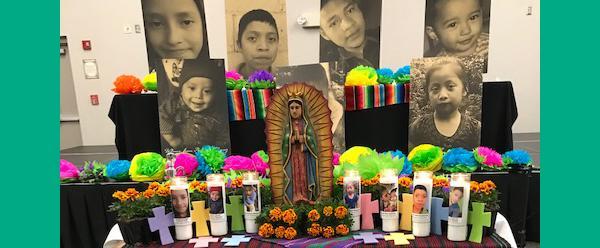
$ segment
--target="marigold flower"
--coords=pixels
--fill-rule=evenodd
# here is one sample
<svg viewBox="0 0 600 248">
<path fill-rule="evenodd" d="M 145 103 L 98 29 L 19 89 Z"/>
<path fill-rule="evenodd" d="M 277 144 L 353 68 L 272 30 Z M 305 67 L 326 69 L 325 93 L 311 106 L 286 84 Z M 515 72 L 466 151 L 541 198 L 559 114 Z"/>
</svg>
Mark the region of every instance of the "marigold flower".
<svg viewBox="0 0 600 248">
<path fill-rule="evenodd" d="M 491 189 L 492 190 L 496 189 L 496 187 L 495 183 L 490 180 L 487 180 L 485 181 L 481 184 L 485 184 L 487 188 Z"/>
<path fill-rule="evenodd" d="M 281 215 L 282 213 L 280 208 L 278 207 L 275 208 L 269 211 L 269 217 L 272 222 L 279 221 L 281 219 Z"/>
<path fill-rule="evenodd" d="M 195 180 L 193 181 L 189 184 L 189 189 L 191 190 L 195 190 L 200 184 L 200 182 Z"/>
<path fill-rule="evenodd" d="M 279 227 L 275 228 L 274 233 L 275 233 L 275 237 L 280 239 L 284 238 L 285 232 L 286 230 L 284 226 L 277 226 Z"/>
<path fill-rule="evenodd" d="M 147 190 L 143 192 L 143 196 L 146 198 L 150 198 L 154 196 L 155 195 L 155 191 L 151 189 L 147 189 Z"/>
<path fill-rule="evenodd" d="M 289 240 L 290 240 L 296 237 L 297 233 L 297 232 L 293 227 L 289 227 L 285 230 L 285 234 L 284 237 Z"/>
<path fill-rule="evenodd" d="M 336 227 L 336 232 L 338 235 L 342 235 L 343 236 L 348 234 L 349 233 L 349 229 L 346 225 L 342 224 L 341 224 Z"/>
<path fill-rule="evenodd" d="M 117 191 L 113 193 L 112 197 L 118 199 L 122 202 L 127 200 L 128 198 L 129 200 L 129 196 L 128 196 L 122 191 Z"/>
<path fill-rule="evenodd" d="M 203 182 L 199 184 L 196 188 L 199 192 L 205 193 L 207 192 L 206 189 L 207 191 L 207 186 L 206 182 Z"/>
<path fill-rule="evenodd" d="M 329 226 L 327 226 L 327 227 L 323 229 L 323 237 L 328 238 L 333 237 L 335 234 L 333 227 Z"/>
<path fill-rule="evenodd" d="M 412 179 L 409 177 L 400 177 L 398 180 L 399 185 L 403 186 L 404 187 L 409 187 L 412 183 Z"/>
<path fill-rule="evenodd" d="M 290 225 L 293 225 L 297 219 L 297 215 L 293 209 L 288 209 L 283 212 L 283 216 L 282 218 L 284 222 Z"/>
<path fill-rule="evenodd" d="M 308 216 L 309 219 L 314 222 L 318 221 L 320 217 L 320 215 L 316 209 L 312 209 L 314 210 L 309 211 Z"/>
<path fill-rule="evenodd" d="M 335 209 L 335 217 L 339 219 L 341 219 L 345 218 L 347 214 L 347 210 L 346 207 L 342 206 L 340 206 Z"/>
<path fill-rule="evenodd" d="M 338 178 L 336 182 L 337 185 L 343 185 L 343 182 L 344 178 L 345 177 L 342 176 L 338 177 Z"/>
<path fill-rule="evenodd" d="M 475 181 L 471 181 L 470 184 L 470 191 L 475 193 L 479 192 L 479 183 Z"/>
<path fill-rule="evenodd" d="M 324 206 L 323 213 L 326 216 L 331 216 L 333 212 L 333 208 L 330 206 L 326 206 L 325 208 Z"/>
<path fill-rule="evenodd" d="M 316 223 L 312 223 L 310 228 L 307 229 L 307 233 L 311 236 L 315 237 L 320 235 L 321 233 L 322 228 L 321 228 L 320 224 Z"/>
<path fill-rule="evenodd" d="M 166 186 L 161 186 L 156 192 L 157 195 L 161 196 L 165 197 L 163 196 L 167 196 L 171 193 L 170 192 L 169 188 L 165 187 Z"/>
<path fill-rule="evenodd" d="M 128 188 L 125 192 L 126 195 L 131 198 L 131 197 L 135 197 L 139 192 L 134 188 Z"/>
<path fill-rule="evenodd" d="M 155 191 L 159 189 L 158 188 L 160 187 L 160 184 L 157 182 L 152 182 L 148 187 L 148 189 L 151 189 Z"/>
<path fill-rule="evenodd" d="M 268 223 L 265 223 L 260 226 L 258 234 L 262 237 L 267 238 L 271 237 L 274 233 L 274 230 L 272 224 Z"/>
</svg>

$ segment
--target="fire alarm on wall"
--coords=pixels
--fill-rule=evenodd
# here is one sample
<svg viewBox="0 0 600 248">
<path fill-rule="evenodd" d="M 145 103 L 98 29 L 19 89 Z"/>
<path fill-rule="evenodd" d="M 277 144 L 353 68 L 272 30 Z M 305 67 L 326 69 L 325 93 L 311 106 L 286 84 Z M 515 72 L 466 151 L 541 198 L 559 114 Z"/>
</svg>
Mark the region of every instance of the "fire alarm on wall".
<svg viewBox="0 0 600 248">
<path fill-rule="evenodd" d="M 99 100 L 98 95 L 94 94 L 92 95 L 90 95 L 91 104 L 95 106 L 95 105 L 99 105 Z"/>
<path fill-rule="evenodd" d="M 82 46 L 83 50 L 91 50 L 91 41 L 89 40 L 82 40 Z"/>
</svg>

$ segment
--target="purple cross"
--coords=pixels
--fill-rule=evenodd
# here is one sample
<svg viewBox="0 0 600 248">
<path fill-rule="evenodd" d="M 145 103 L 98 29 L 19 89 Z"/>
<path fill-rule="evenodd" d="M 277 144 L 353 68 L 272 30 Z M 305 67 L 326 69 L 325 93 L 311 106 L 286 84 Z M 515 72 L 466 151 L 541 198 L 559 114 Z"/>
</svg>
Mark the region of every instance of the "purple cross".
<svg viewBox="0 0 600 248">
<path fill-rule="evenodd" d="M 356 240 L 360 240 L 362 239 L 364 244 L 377 244 L 378 242 L 377 238 L 378 239 L 384 239 L 384 236 L 381 234 L 375 234 L 371 232 L 360 232 L 359 235 L 355 235 L 352 237 Z"/>
<path fill-rule="evenodd" d="M 172 212 L 165 215 L 165 206 L 160 206 L 162 207 L 157 207 L 152 209 L 153 213 L 155 217 L 148 218 L 149 227 L 152 232 L 159 230 L 161 244 L 164 245 L 173 243 L 174 241 L 169 230 L 169 227 L 174 225 L 173 213 Z"/>
<path fill-rule="evenodd" d="M 448 207 L 442 207 L 443 203 L 443 198 L 433 197 L 431 199 L 431 232 L 437 235 L 442 235 L 441 221 L 444 220 L 448 221 Z"/>
</svg>

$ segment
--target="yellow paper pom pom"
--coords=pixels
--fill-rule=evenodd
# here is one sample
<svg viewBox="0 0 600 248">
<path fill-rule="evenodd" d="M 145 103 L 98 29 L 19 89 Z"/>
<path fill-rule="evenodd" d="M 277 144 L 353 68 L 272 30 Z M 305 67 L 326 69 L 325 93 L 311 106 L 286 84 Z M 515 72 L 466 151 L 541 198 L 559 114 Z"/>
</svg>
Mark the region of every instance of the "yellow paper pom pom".
<svg viewBox="0 0 600 248">
<path fill-rule="evenodd" d="M 146 152 L 135 155 L 132 160 L 129 172 L 130 176 L 133 181 L 143 182 L 148 181 L 159 181 L 163 180 L 166 161 L 160 154 L 152 152 Z"/>
<path fill-rule="evenodd" d="M 367 155 L 373 153 L 373 150 L 367 147 L 361 146 L 354 146 L 346 151 L 341 155 L 339 160 L 341 165 L 342 164 L 347 163 L 356 165 L 360 156 Z"/>
<path fill-rule="evenodd" d="M 367 66 L 363 66 L 361 65 L 354 68 L 347 73 L 346 77 L 345 86 L 358 86 L 365 85 L 363 86 L 372 85 L 378 85 L 377 79 L 378 79 L 377 73 L 374 68 Z"/>
</svg>

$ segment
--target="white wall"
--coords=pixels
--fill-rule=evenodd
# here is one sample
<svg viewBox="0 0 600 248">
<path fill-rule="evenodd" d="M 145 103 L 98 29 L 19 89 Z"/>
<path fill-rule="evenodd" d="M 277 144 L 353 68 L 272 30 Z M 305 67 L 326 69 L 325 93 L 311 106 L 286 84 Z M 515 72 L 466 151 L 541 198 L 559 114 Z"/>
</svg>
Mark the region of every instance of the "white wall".
<svg viewBox="0 0 600 248">
<path fill-rule="evenodd" d="M 123 24 L 142 24 L 141 5 L 138 0 L 107 0 L 103 1 L 89 0 L 62 0 L 61 5 L 61 35 L 68 35 L 71 57 L 84 145 L 114 144 L 114 126 L 107 116 L 113 94 L 110 90 L 114 79 L 120 74 L 127 73 L 142 77 L 147 71 L 145 42 L 142 29 L 142 34 L 122 34 Z M 519 117 L 513 128 L 513 132 L 539 132 L 540 128 L 539 21 L 539 0 L 492 0 L 491 14 L 489 64 L 488 72 L 484 77 L 484 81 L 509 80 L 513 82 L 519 113 Z M 424 0 L 383 0 L 381 47 L 382 51 L 380 61 L 382 67 L 396 68 L 410 63 L 411 58 L 422 56 L 423 46 Z M 314 13 L 318 16 L 320 0 L 287 0 L 288 19 L 289 61 L 291 65 L 314 63 L 318 62 L 319 29 L 303 29 L 296 24 L 296 18 L 303 13 Z M 227 55 L 226 42 L 224 5 L 223 0 L 205 0 L 210 50 L 211 58 L 223 58 Z M 94 57 L 99 62 L 100 80 L 84 80 L 81 59 Z M 82 52 L 80 43 L 82 39 L 92 39 L 93 50 L 89 52 Z M 90 106 L 89 97 L 93 92 L 100 95 L 100 106 Z M 533 6 L 533 15 L 526 16 L 528 6 Z"/>
<path fill-rule="evenodd" d="M 60 35 L 67 36 L 78 110 L 81 128 L 83 145 L 107 145 L 114 144 L 115 126 L 107 116 L 114 93 L 112 91 L 114 78 L 122 74 L 129 74 L 142 77 L 148 73 L 147 55 L 143 31 L 140 33 L 124 34 L 123 27 L 126 23 L 132 25 L 137 24 L 142 25 L 141 1 L 137 0 L 61 0 L 61 14 Z M 99 79 L 84 79 L 82 59 L 97 59 L 99 74 Z M 81 40 L 91 40 L 92 46 L 92 51 L 82 51 Z M 100 104 L 96 106 L 90 104 L 90 94 L 98 94 Z"/>
</svg>

